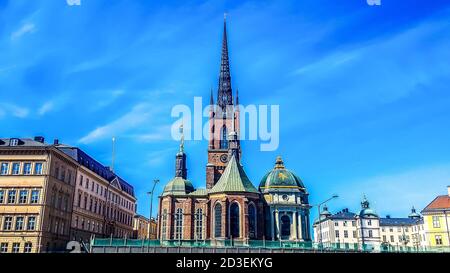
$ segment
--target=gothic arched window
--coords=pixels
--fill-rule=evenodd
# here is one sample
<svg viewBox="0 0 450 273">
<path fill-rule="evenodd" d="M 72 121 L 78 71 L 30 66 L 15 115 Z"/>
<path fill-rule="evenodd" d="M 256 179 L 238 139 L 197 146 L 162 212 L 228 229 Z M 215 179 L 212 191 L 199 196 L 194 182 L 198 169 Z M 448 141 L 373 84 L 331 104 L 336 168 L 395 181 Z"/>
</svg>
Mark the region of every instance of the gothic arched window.
<svg viewBox="0 0 450 273">
<path fill-rule="evenodd" d="M 222 205 L 219 203 L 217 203 L 214 209 L 214 237 L 217 238 L 222 236 Z"/>
<path fill-rule="evenodd" d="M 196 210 L 195 217 L 195 231 L 196 239 L 201 240 L 203 240 L 203 210 L 200 208 Z"/>
<path fill-rule="evenodd" d="M 167 239 L 166 233 L 167 231 L 167 209 L 165 209 L 163 210 L 162 221 L 161 233 L 161 237 L 163 240 Z"/>
<path fill-rule="evenodd" d="M 256 225 L 257 221 L 256 208 L 254 204 L 250 204 L 248 207 L 249 228 L 249 237 L 250 239 L 254 239 L 257 237 L 256 234 Z"/>
<path fill-rule="evenodd" d="M 220 148 L 221 149 L 228 149 L 228 141 L 227 130 L 226 126 L 223 126 L 221 131 Z"/>
<path fill-rule="evenodd" d="M 233 203 L 230 207 L 230 236 L 234 238 L 236 238 L 240 237 L 240 223 L 239 210 L 239 206 L 237 203 Z"/>
<path fill-rule="evenodd" d="M 174 239 L 179 240 L 183 239 L 182 238 L 183 222 L 183 210 L 180 208 L 179 207 L 176 211 L 175 216 L 175 234 Z"/>
</svg>

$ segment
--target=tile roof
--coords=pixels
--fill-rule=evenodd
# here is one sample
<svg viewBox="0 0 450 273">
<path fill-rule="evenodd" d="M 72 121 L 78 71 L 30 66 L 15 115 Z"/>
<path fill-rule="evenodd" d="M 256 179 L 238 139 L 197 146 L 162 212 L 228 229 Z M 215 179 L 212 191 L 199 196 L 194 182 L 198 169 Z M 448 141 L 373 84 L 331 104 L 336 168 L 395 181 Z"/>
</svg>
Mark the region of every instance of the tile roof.
<svg viewBox="0 0 450 273">
<path fill-rule="evenodd" d="M 237 162 L 235 157 L 233 156 L 227 166 L 222 175 L 217 183 L 209 192 L 210 193 L 235 192 L 244 192 L 259 193 L 259 192 L 252 183 L 249 179 L 244 171 L 242 166 Z"/>
<path fill-rule="evenodd" d="M 416 224 L 419 220 L 418 219 L 408 218 L 380 218 L 380 226 L 399 226 L 412 225 Z"/>
<path fill-rule="evenodd" d="M 450 196 L 448 195 L 442 195 L 437 197 L 431 202 L 431 203 L 426 206 L 422 212 L 426 212 L 438 210 L 446 210 L 450 209 Z"/>
<path fill-rule="evenodd" d="M 352 212 L 344 211 L 346 212 L 341 211 L 329 217 L 329 218 L 335 220 L 333 219 L 340 220 L 344 220 L 348 219 L 349 220 L 353 220 L 355 218 L 356 214 Z"/>
<path fill-rule="evenodd" d="M 42 142 L 40 142 L 30 138 L 0 138 L 0 147 L 44 147 L 53 146 Z M 13 140 L 16 139 L 18 140 L 18 145 L 14 146 L 11 145 L 11 140 Z"/>
</svg>

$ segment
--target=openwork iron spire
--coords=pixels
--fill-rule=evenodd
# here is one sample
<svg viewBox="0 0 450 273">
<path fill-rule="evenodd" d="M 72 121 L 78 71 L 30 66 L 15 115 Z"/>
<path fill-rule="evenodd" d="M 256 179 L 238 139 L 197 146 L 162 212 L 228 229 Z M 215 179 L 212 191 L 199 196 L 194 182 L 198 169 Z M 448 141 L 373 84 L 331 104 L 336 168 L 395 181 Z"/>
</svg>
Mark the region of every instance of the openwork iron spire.
<svg viewBox="0 0 450 273">
<path fill-rule="evenodd" d="M 223 110 L 228 105 L 232 105 L 233 103 L 232 93 L 231 80 L 229 60 L 228 51 L 227 30 L 226 17 L 225 13 L 224 20 L 224 24 L 223 39 L 222 50 L 221 61 L 220 72 L 219 83 L 217 103 Z"/>
</svg>

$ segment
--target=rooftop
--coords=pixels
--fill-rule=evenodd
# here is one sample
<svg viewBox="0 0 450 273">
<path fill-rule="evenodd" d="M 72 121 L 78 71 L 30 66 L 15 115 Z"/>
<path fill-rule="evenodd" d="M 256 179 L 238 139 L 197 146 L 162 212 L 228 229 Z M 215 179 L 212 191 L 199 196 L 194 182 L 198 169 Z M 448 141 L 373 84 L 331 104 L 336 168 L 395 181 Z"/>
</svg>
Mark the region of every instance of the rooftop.
<svg viewBox="0 0 450 273">
<path fill-rule="evenodd" d="M 431 203 L 426 206 L 422 212 L 428 212 L 433 211 L 446 210 L 450 209 L 450 196 L 448 195 L 440 195 L 442 196 L 437 196 Z"/>
</svg>

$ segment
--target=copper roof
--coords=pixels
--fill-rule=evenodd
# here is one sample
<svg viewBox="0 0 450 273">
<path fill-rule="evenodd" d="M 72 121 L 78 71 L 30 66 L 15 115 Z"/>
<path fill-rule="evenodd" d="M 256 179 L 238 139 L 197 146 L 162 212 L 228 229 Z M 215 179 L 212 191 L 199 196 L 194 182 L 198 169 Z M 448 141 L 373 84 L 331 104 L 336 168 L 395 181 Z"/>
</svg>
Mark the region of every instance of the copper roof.
<svg viewBox="0 0 450 273">
<path fill-rule="evenodd" d="M 450 209 L 450 196 L 448 195 L 443 195 L 436 197 L 428 206 L 427 205 L 423 211 L 424 212 L 435 210 L 441 210 Z"/>
</svg>

